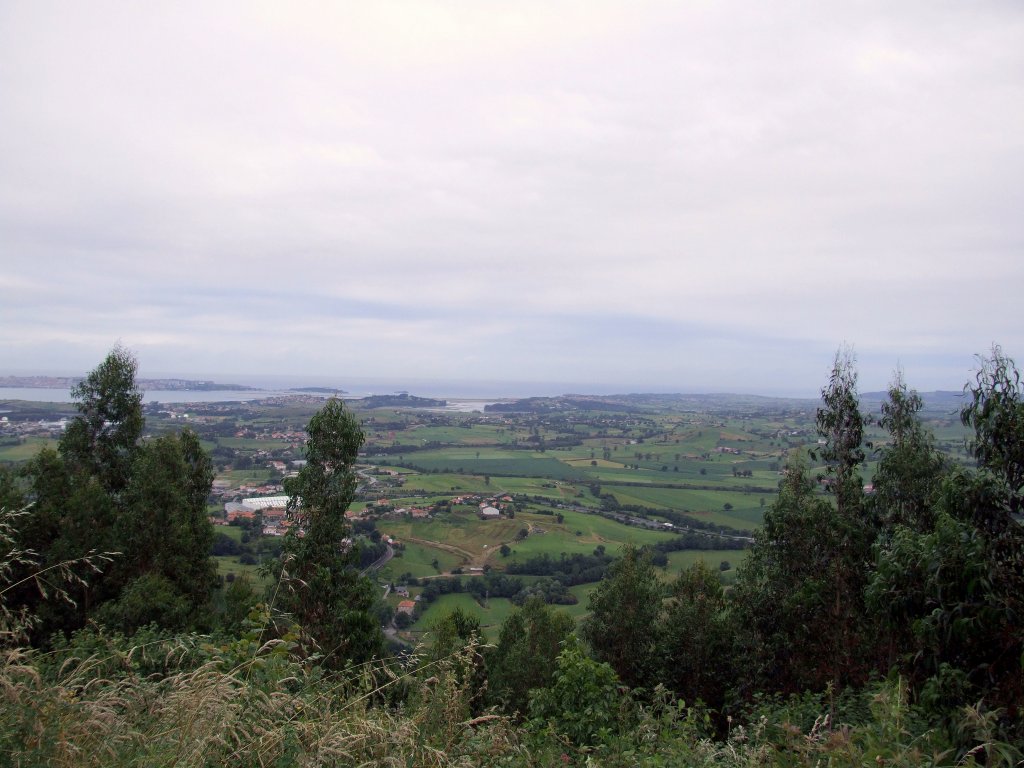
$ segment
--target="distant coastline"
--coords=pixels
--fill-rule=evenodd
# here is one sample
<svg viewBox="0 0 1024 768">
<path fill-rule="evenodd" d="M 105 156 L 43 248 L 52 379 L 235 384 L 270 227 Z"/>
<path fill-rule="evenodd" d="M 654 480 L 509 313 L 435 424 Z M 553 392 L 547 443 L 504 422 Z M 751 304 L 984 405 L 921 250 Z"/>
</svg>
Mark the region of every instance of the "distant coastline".
<svg viewBox="0 0 1024 768">
<path fill-rule="evenodd" d="M 143 403 L 183 404 L 190 403 L 214 403 L 247 402 L 274 397 L 290 396 L 301 397 L 301 393 L 255 389 L 247 390 L 148 390 L 143 390 Z M 72 403 L 76 402 L 69 388 L 23 387 L 19 388 L 5 387 L 0 389 L 0 403 L 7 401 L 19 401 L 45 403 Z"/>
<path fill-rule="evenodd" d="M 271 375 L 262 377 L 238 376 L 249 380 L 249 384 L 221 384 L 209 379 L 175 377 L 141 378 L 137 380 L 144 393 L 144 402 L 176 403 L 249 401 L 272 397 L 307 396 L 335 396 L 372 403 L 374 397 L 399 398 L 403 393 L 416 392 L 419 398 L 458 403 L 472 401 L 471 409 L 482 408 L 484 403 L 494 406 L 491 411 L 507 410 L 511 403 L 528 399 L 540 400 L 537 405 L 554 405 L 543 401 L 565 399 L 607 401 L 644 407 L 662 405 L 667 401 L 691 400 L 690 407 L 699 409 L 719 401 L 745 401 L 747 406 L 798 405 L 813 408 L 819 403 L 817 394 L 761 394 L 730 392 L 691 394 L 668 393 L 657 389 L 620 389 L 617 395 L 611 386 L 602 394 L 580 383 L 467 380 L 373 379 L 354 377 L 342 389 L 332 377 Z M 33 375 L 0 375 L 0 400 L 21 400 L 39 402 L 75 402 L 69 391 L 83 379 L 79 376 Z M 919 391 L 928 409 L 955 413 L 963 406 L 963 390 Z M 881 391 L 860 392 L 862 410 L 875 411 L 887 395 Z M 431 403 L 420 403 L 423 408 L 439 407 Z M 410 403 L 394 402 L 398 407 Z"/>
<path fill-rule="evenodd" d="M 203 392 L 216 391 L 229 391 L 246 392 L 259 391 L 259 388 L 236 384 L 223 384 L 211 381 L 174 378 L 146 379 L 141 378 L 136 381 L 142 390 L 156 390 L 168 392 L 187 391 Z M 71 389 L 78 385 L 84 377 L 46 376 L 0 376 L 0 388 L 33 389 Z"/>
</svg>

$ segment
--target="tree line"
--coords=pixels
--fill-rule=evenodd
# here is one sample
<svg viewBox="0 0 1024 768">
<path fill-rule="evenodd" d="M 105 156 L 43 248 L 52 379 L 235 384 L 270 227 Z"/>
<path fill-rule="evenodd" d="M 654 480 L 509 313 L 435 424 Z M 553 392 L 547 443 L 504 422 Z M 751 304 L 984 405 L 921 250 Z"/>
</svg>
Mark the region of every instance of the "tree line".
<svg viewBox="0 0 1024 768">
<path fill-rule="evenodd" d="M 623 682 L 638 689 L 664 685 L 686 701 L 703 701 L 719 714 L 740 713 L 760 696 L 858 690 L 889 676 L 899 676 L 911 701 L 955 740 L 964 706 L 977 706 L 1011 739 L 1020 743 L 1024 700 L 1024 535 L 1020 521 L 1024 478 L 1024 412 L 1019 373 L 998 347 L 982 362 L 960 417 L 974 431 L 968 447 L 976 465 L 964 468 L 945 459 L 917 417 L 923 402 L 898 373 L 883 404 L 879 424 L 889 435 L 884 444 L 867 445 L 856 389 L 856 371 L 850 353 L 838 354 L 815 421 L 823 442 L 814 458 L 824 464 L 820 476 L 813 476 L 801 454 L 790 456 L 777 500 L 769 509 L 733 588 L 726 593 L 713 573 L 699 565 L 682 574 L 665 597 L 648 559 L 636 549 L 615 563 L 591 599 L 591 614 L 580 631 L 595 659 L 608 663 Z M 869 453 L 879 462 L 871 486 L 866 489 L 861 472 Z"/>
<path fill-rule="evenodd" d="M 545 663 L 533 662 L 529 674 L 539 674 L 509 693 L 508 653 L 518 674 L 524 674 L 512 645 L 531 642 L 526 613 L 510 619 L 487 663 L 495 699 L 524 713 L 546 711 L 557 691 L 559 664 L 575 665 L 578 686 L 622 685 L 643 699 L 662 689 L 680 701 L 702 703 L 723 733 L 731 722 L 744 720 L 765 697 L 831 696 L 832 716 L 855 719 L 869 716 L 859 692 L 893 679 L 917 715 L 965 756 L 981 732 L 1019 746 L 1024 738 L 1024 531 L 1020 522 L 1024 500 L 1024 403 L 1016 365 L 997 347 L 982 361 L 960 417 L 973 432 L 968 447 L 975 466 L 966 467 L 944 458 L 918 417 L 923 403 L 898 372 L 881 407 L 880 425 L 889 439 L 872 446 L 865 441 L 852 354 L 838 353 L 815 420 L 822 441 L 812 458 L 822 466 L 817 476 L 798 452 L 789 457 L 777 500 L 771 505 L 733 588 L 725 590 L 716 572 L 699 562 L 667 587 L 659 580 L 648 549 L 627 548 L 623 556 L 601 565 L 606 572 L 590 599 L 589 613 L 575 633 L 582 645 L 567 645 L 568 626 L 559 642 L 548 645 Z M 524 566 L 566 579 L 589 568 L 584 555 L 578 561 L 535 558 Z M 550 632 L 552 619 L 539 604 L 529 614 L 538 633 Z M 867 458 L 878 460 L 872 484 L 866 486 L 862 473 Z M 972 713 L 975 730 L 965 723 L 965 712 Z M 531 660 L 544 651 L 531 646 Z"/>
</svg>

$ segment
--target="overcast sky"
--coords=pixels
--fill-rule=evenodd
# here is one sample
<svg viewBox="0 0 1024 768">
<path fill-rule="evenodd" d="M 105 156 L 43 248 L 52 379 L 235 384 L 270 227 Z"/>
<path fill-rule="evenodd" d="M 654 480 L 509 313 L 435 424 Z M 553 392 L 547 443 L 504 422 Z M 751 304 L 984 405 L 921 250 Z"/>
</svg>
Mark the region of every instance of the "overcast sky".
<svg viewBox="0 0 1024 768">
<path fill-rule="evenodd" d="M 261 372 L 350 378 L 538 381 L 583 383 L 591 391 L 733 391 L 808 395 L 824 384 L 837 346 L 848 342 L 858 355 L 862 389 L 882 389 L 898 364 L 917 389 L 959 389 L 993 342 L 1024 359 L 1024 2 L 479 2 L 84 3 L 0 0 L 0 373 L 85 372 L 119 340 L 138 355 L 142 374 L 208 374 L 231 380 Z"/>
</svg>

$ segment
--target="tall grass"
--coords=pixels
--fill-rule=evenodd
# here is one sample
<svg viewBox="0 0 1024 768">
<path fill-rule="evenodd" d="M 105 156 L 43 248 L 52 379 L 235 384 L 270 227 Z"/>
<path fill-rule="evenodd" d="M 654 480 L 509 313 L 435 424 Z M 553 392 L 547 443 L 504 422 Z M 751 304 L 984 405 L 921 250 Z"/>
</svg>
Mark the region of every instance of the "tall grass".
<svg viewBox="0 0 1024 768">
<path fill-rule="evenodd" d="M 50 655 L 9 648 L 0 661 L 0 764 L 28 768 L 47 766 L 416 766 L 444 768 L 459 766 L 714 766 L 720 768 L 753 768 L 757 766 L 900 766 L 1015 765 L 1021 754 L 1006 745 L 984 740 L 969 754 L 956 756 L 940 733 L 915 724 L 899 681 L 882 685 L 865 699 L 871 711 L 867 721 L 854 725 L 834 721 L 826 705 L 809 727 L 795 724 L 822 702 L 809 699 L 768 710 L 747 727 L 735 726 L 722 741 L 711 738 L 700 709 L 687 708 L 669 699 L 609 702 L 619 712 L 620 724 L 594 745 L 574 744 L 550 723 L 536 720 L 519 723 L 492 711 L 473 711 L 479 700 L 472 672 L 480 657 L 475 641 L 436 662 L 409 659 L 403 666 L 373 663 L 328 676 L 292 657 L 287 640 L 275 640 L 254 649 L 251 638 L 215 645 L 198 635 L 132 641 L 91 631 Z"/>
<path fill-rule="evenodd" d="M 329 676 L 292 658 L 286 640 L 267 643 L 246 659 L 251 644 L 243 640 L 216 647 L 200 636 L 170 638 L 143 645 L 129 645 L 122 637 L 91 634 L 79 638 L 76 646 L 108 651 L 60 658 L 13 649 L 5 653 L 0 666 L 0 763 L 18 766 L 294 766 L 347 765 L 415 766 L 473 766 L 505 761 L 524 750 L 508 719 L 494 714 L 473 718 L 468 705 L 477 692 L 469 689 L 470 675 L 463 674 L 476 652 L 471 646 L 426 667 L 412 659 L 405 668 L 376 663 Z"/>
<path fill-rule="evenodd" d="M 480 692 L 469 689 L 467 669 L 479 655 L 472 645 L 443 659 L 423 664 L 414 656 L 401 663 L 381 660 L 328 675 L 311 659 L 298 658 L 294 632 L 263 642 L 272 610 L 262 605 L 253 610 L 241 638 L 218 638 L 193 634 L 162 636 L 155 630 L 144 630 L 129 639 L 91 626 L 45 653 L 23 647 L 34 618 L 28 611 L 9 608 L 6 597 L 12 589 L 30 581 L 48 598 L 70 600 L 67 585 L 82 583 L 82 570 L 98 570 L 114 553 L 96 554 L 43 569 L 35 552 L 17 547 L 17 527 L 29 512 L 0 509 L 0 766 L 246 766 L 337 765 L 466 766 L 487 764 L 495 757 L 507 758 L 520 750 L 508 719 L 495 715 L 473 718 L 469 705 Z"/>
</svg>

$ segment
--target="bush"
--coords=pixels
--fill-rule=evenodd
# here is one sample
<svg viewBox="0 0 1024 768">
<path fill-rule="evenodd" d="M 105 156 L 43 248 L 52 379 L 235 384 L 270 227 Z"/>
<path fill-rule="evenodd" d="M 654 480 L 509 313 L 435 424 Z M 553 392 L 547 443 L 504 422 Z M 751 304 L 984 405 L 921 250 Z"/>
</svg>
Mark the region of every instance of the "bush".
<svg viewBox="0 0 1024 768">
<path fill-rule="evenodd" d="M 96 619 L 98 623 L 129 634 L 142 627 L 151 624 L 170 629 L 180 629 L 186 627 L 190 617 L 190 606 L 186 599 L 169 580 L 158 574 L 150 573 L 139 577 L 128 584 L 116 601 L 106 603 L 96 610 Z"/>
<path fill-rule="evenodd" d="M 548 688 L 536 691 L 530 705 L 531 727 L 542 730 L 549 726 L 576 746 L 596 745 L 607 741 L 616 729 L 620 703 L 623 699 L 620 694 L 618 677 L 608 664 L 595 661 L 586 656 L 579 640 L 572 636 L 566 643 L 565 648 L 559 655 L 552 685 Z"/>
</svg>

